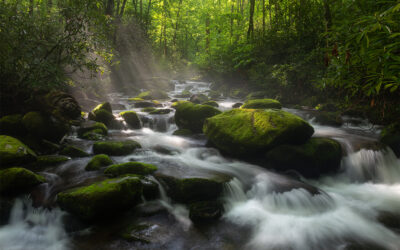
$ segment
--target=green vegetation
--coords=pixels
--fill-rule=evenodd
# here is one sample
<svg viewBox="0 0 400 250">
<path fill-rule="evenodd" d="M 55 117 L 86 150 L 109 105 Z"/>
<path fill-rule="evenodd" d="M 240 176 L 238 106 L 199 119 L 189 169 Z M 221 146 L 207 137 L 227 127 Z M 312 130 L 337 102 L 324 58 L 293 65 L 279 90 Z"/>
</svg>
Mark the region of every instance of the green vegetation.
<svg viewBox="0 0 400 250">
<path fill-rule="evenodd" d="M 14 194 L 25 191 L 32 187 L 45 182 L 45 178 L 30 171 L 26 169 L 18 167 L 8 168 L 9 169 L 0 170 L 0 194 Z"/>
<path fill-rule="evenodd" d="M 102 167 L 111 165 L 113 162 L 109 156 L 105 154 L 98 154 L 100 155 L 95 155 L 88 163 L 85 168 L 85 170 L 90 171 L 92 171 L 100 169 Z"/>
<path fill-rule="evenodd" d="M 106 170 L 105 168 L 104 174 L 113 176 L 113 177 L 126 174 L 127 174 L 148 175 L 156 171 L 157 167 L 151 164 L 144 163 L 138 162 L 127 162 L 125 163 L 117 164 L 109 166 Z"/>
<path fill-rule="evenodd" d="M 243 109 L 269 109 L 273 108 L 277 109 L 281 109 L 282 107 L 281 103 L 279 101 L 272 99 L 253 99 L 245 102 L 241 107 Z"/>
<path fill-rule="evenodd" d="M 194 104 L 190 102 L 180 102 L 174 107 L 176 108 L 175 117 L 175 121 L 177 125 L 180 129 L 188 129 L 196 133 L 198 133 L 202 131 L 203 124 L 206 119 L 221 113 L 222 112 L 212 106 L 204 105 Z"/>
<path fill-rule="evenodd" d="M 112 141 L 98 142 L 94 143 L 93 148 L 93 152 L 96 154 L 105 154 L 115 156 L 123 155 L 127 155 L 131 153 L 136 149 L 141 147 L 141 146 L 138 142 L 131 140 L 127 140 L 125 141 Z"/>
<path fill-rule="evenodd" d="M 140 119 L 136 112 L 132 111 L 123 111 L 125 112 L 121 112 L 120 115 L 130 127 L 135 129 L 139 129 L 142 127 Z"/>
<path fill-rule="evenodd" d="M 62 155 L 64 155 L 72 157 L 86 157 L 90 155 L 81 149 L 77 147 L 69 145 L 66 146 L 60 151 L 61 156 Z"/>
<path fill-rule="evenodd" d="M 17 139 L 9 136 L 4 135 L 0 135 L 0 163 L 1 167 L 9 166 L 15 164 L 21 164 L 28 163 L 36 161 L 36 154 L 27 146 Z"/>
</svg>

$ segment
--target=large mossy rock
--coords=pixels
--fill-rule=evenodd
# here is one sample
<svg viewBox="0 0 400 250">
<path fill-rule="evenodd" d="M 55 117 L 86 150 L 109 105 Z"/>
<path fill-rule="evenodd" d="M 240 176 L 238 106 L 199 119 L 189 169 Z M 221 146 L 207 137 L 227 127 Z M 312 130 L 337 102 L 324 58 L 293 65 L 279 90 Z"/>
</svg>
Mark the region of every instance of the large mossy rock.
<svg viewBox="0 0 400 250">
<path fill-rule="evenodd" d="M 0 122 L 0 134 L 3 134 L 13 136 L 24 136 L 27 132 L 27 131 L 22 121 L 23 116 L 20 114 L 15 114 L 13 115 L 9 115 L 1 117 Z"/>
<path fill-rule="evenodd" d="M 168 96 L 165 91 L 159 90 L 152 90 L 150 91 L 146 91 L 141 93 L 137 96 L 134 98 L 139 98 L 145 100 L 150 100 L 163 99 L 167 99 L 168 97 Z"/>
<path fill-rule="evenodd" d="M 206 119 L 213 116 L 217 115 L 222 112 L 217 109 L 207 105 L 198 105 L 188 102 L 182 102 L 176 106 L 175 119 L 177 126 L 181 129 L 188 129 L 194 132 L 198 133 L 202 131 L 203 124 Z"/>
<path fill-rule="evenodd" d="M 140 179 L 135 177 L 127 176 L 127 177 L 112 179 L 108 179 L 104 181 L 98 182 L 88 186 L 76 188 L 62 192 L 57 195 L 57 201 L 61 208 L 85 220 L 92 220 L 96 218 L 113 217 L 119 216 L 121 212 L 136 204 L 142 193 L 142 185 Z"/>
<path fill-rule="evenodd" d="M 207 105 L 217 108 L 219 107 L 219 104 L 215 101 L 208 101 L 201 104 L 203 105 Z"/>
<path fill-rule="evenodd" d="M 206 201 L 215 200 L 221 197 L 223 190 L 223 186 L 231 180 L 231 177 L 223 174 L 216 175 L 213 177 L 199 177 L 179 178 L 163 174 L 156 174 L 156 177 L 165 187 L 168 194 L 171 198 L 179 202 L 188 203 L 200 201 Z"/>
<path fill-rule="evenodd" d="M 52 166 L 60 164 L 70 160 L 70 158 L 66 156 L 60 155 L 42 155 L 37 157 L 37 161 L 34 164 L 34 165 L 39 167 L 48 166 Z"/>
<path fill-rule="evenodd" d="M 78 130 L 78 137 L 89 140 L 100 140 L 104 139 L 107 135 L 108 133 L 108 129 L 106 125 L 104 123 L 92 121 L 87 121 L 83 123 L 82 123 L 79 129 Z"/>
<path fill-rule="evenodd" d="M 98 142 L 94 143 L 93 148 L 93 152 L 96 154 L 105 154 L 115 156 L 127 155 L 133 153 L 135 149 L 140 148 L 141 148 L 141 146 L 138 142 L 131 140 L 127 140 L 125 141 L 112 141 Z"/>
<path fill-rule="evenodd" d="M 109 175 L 114 177 L 126 174 L 147 175 L 152 173 L 156 171 L 157 167 L 151 164 L 144 163 L 138 162 L 125 162 L 127 163 L 115 164 L 110 166 L 105 169 L 104 174 Z"/>
<path fill-rule="evenodd" d="M 45 178 L 30 171 L 24 168 L 17 167 L 7 168 L 9 169 L 0 170 L 0 194 L 10 195 L 15 194 L 26 191 L 30 188 L 42 183 L 45 182 Z"/>
<path fill-rule="evenodd" d="M 382 130 L 381 135 L 380 141 L 390 147 L 396 155 L 398 157 L 400 157 L 400 122 L 396 122 L 398 123 L 393 123 L 386 127 Z"/>
<path fill-rule="evenodd" d="M 196 94 L 191 96 L 189 101 L 193 103 L 198 104 L 203 103 L 208 101 L 209 99 L 206 95 L 202 94 Z"/>
<path fill-rule="evenodd" d="M 103 123 L 108 127 L 117 129 L 121 128 L 121 124 L 119 124 L 112 113 L 112 111 L 111 104 L 107 102 L 100 104 L 92 110 L 93 111 L 89 113 L 89 119 L 95 121 Z"/>
<path fill-rule="evenodd" d="M 129 126 L 130 127 L 134 129 L 139 129 L 142 127 L 140 119 L 136 112 L 132 111 L 123 111 L 125 112 L 121 112 L 120 115 L 125 121 Z"/>
<path fill-rule="evenodd" d="M 57 143 L 69 132 L 70 126 L 66 123 L 53 117 L 44 115 L 39 112 L 28 112 L 23 116 L 22 121 L 23 124 L 27 130 L 29 134 L 36 138 L 40 139 L 46 139 L 52 142 L 56 142 Z"/>
<path fill-rule="evenodd" d="M 112 164 L 113 164 L 113 162 L 109 156 L 105 154 L 98 154 L 100 155 L 95 155 L 88 163 L 85 168 L 85 170 L 89 171 L 93 171 L 98 170 L 102 167 L 108 166 Z"/>
<path fill-rule="evenodd" d="M 297 116 L 281 110 L 269 109 L 265 110 L 253 109 L 234 109 L 209 118 L 205 121 L 203 130 L 211 143 L 224 152 L 235 155 L 247 156 L 266 151 L 281 144 L 300 144 L 304 143 L 313 135 L 314 129 L 308 123 Z"/>
<path fill-rule="evenodd" d="M 61 155 L 64 155 L 72 157 L 85 157 L 89 156 L 89 154 L 81 149 L 77 147 L 69 145 L 65 146 L 60 152 Z"/>
<path fill-rule="evenodd" d="M 266 155 L 267 160 L 270 165 L 276 169 L 281 171 L 294 170 L 306 177 L 317 177 L 323 174 L 334 172 L 339 169 L 342 155 L 342 149 L 340 144 L 335 140 L 327 138 L 312 138 L 304 144 L 300 145 L 282 145 L 272 149 Z"/>
<path fill-rule="evenodd" d="M 34 151 L 33 151 L 27 146 L 17 139 L 9 136 L 4 135 L 0 135 L 0 168 L 12 165 L 17 165 L 21 164 L 30 163 L 36 161 L 36 155 Z"/>
<path fill-rule="evenodd" d="M 282 107 L 281 103 L 278 101 L 274 99 L 253 99 L 245 102 L 241 107 L 241 108 L 246 109 L 281 109 Z"/>
</svg>

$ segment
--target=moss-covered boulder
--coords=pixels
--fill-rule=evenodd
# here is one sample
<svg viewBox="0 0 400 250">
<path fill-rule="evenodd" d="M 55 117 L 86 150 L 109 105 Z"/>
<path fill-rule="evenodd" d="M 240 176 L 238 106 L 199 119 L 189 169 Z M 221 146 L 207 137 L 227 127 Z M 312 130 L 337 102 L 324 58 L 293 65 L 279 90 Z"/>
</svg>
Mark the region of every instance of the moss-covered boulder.
<svg viewBox="0 0 400 250">
<path fill-rule="evenodd" d="M 215 200 L 221 197 L 223 190 L 223 186 L 231 180 L 231 177 L 223 174 L 217 175 L 207 178 L 203 177 L 199 177 L 179 178 L 163 174 L 156 174 L 156 178 L 162 183 L 165 188 L 169 196 L 173 199 L 179 202 L 188 203 L 200 201 L 204 201 Z"/>
<path fill-rule="evenodd" d="M 89 119 L 95 121 L 100 122 L 111 128 L 120 129 L 121 125 L 116 120 L 112 112 L 112 108 L 110 103 L 106 102 L 101 104 L 100 104 L 92 110 L 93 111 L 89 113 Z"/>
<path fill-rule="evenodd" d="M 193 222 L 197 224 L 201 224 L 217 220 L 218 219 L 222 216 L 223 211 L 223 207 L 220 201 L 201 201 L 190 204 L 189 209 L 189 217 Z"/>
<path fill-rule="evenodd" d="M 343 124 L 343 121 L 339 113 L 333 112 L 328 112 L 322 111 L 315 114 L 315 122 L 322 125 L 326 125 L 330 126 L 339 127 Z"/>
<path fill-rule="evenodd" d="M 381 136 L 380 141 L 390 147 L 396 155 L 398 157 L 400 157 L 400 122 L 396 122 L 389 125 L 383 129 L 380 136 Z"/>
<path fill-rule="evenodd" d="M 10 136 L 0 135 L 0 168 L 8 166 L 13 165 L 23 164 L 33 162 L 35 161 L 37 157 L 34 151 L 33 151 L 27 146 L 17 139 Z"/>
<path fill-rule="evenodd" d="M 221 113 L 218 109 L 207 105 L 197 105 L 189 102 L 185 102 L 179 104 L 176 108 L 175 117 L 175 121 L 177 125 L 180 129 L 188 129 L 194 132 L 198 133 L 202 131 L 203 124 L 206 119 Z"/>
<path fill-rule="evenodd" d="M 96 106 L 92 111 L 93 112 L 95 112 L 99 110 L 105 110 L 111 113 L 112 113 L 112 108 L 110 103 L 108 102 L 104 102 L 106 103 L 102 103 Z"/>
<path fill-rule="evenodd" d="M 193 103 L 198 104 L 203 103 L 208 101 L 209 99 L 206 95 L 202 94 L 196 94 L 191 96 L 189 101 Z"/>
<path fill-rule="evenodd" d="M 211 143 L 226 153 L 244 156 L 263 152 L 279 145 L 286 144 L 299 144 L 304 143 L 314 134 L 314 129 L 308 123 L 297 116 L 281 110 L 269 109 L 264 110 L 256 109 L 234 109 L 209 118 L 205 121 L 203 130 Z"/>
<path fill-rule="evenodd" d="M 175 95 L 175 97 L 180 98 L 188 98 L 192 96 L 192 94 L 189 90 L 185 90 L 183 91 L 179 94 Z"/>
<path fill-rule="evenodd" d="M 281 103 L 278 101 L 274 99 L 253 99 L 245 102 L 241 107 L 243 109 L 281 109 L 282 107 Z"/>
<path fill-rule="evenodd" d="M 8 169 L 0 170 L 0 194 L 4 194 L 9 195 L 15 194 L 26 191 L 30 188 L 42 183 L 45 182 L 45 178 L 30 171 L 24 168 L 17 167 L 9 168 Z"/>
<path fill-rule="evenodd" d="M 133 153 L 135 149 L 140 148 L 141 148 L 141 146 L 138 142 L 131 140 L 126 140 L 124 141 L 110 141 L 98 142 L 94 143 L 93 148 L 93 152 L 96 154 L 105 154 L 114 156 L 127 155 Z"/>
<path fill-rule="evenodd" d="M 104 123 L 92 121 L 87 121 L 83 123 L 82 123 L 79 128 L 77 132 L 79 137 L 81 137 L 86 133 L 95 130 L 102 135 L 106 136 L 108 133 L 108 129 L 106 125 Z"/>
<path fill-rule="evenodd" d="M 175 131 L 174 130 L 173 135 L 180 136 L 189 136 L 193 135 L 193 132 L 191 130 L 187 129 L 179 129 Z"/>
<path fill-rule="evenodd" d="M 157 105 L 156 103 L 148 101 L 141 101 L 143 102 L 138 102 L 134 103 L 134 107 L 137 108 L 143 108 L 156 107 Z"/>
<path fill-rule="evenodd" d="M 120 113 L 121 116 L 129 126 L 130 127 L 134 129 L 139 129 L 142 127 L 140 119 L 136 112 L 132 111 L 125 111 Z"/>
<path fill-rule="evenodd" d="M 294 170 L 306 177 L 317 177 L 323 174 L 334 172 L 339 169 L 342 155 L 342 149 L 340 144 L 335 140 L 327 138 L 312 138 L 304 144 L 300 145 L 282 145 L 272 149 L 266 155 L 267 160 L 270 165 L 276 169 L 281 171 L 290 170 Z"/>
<path fill-rule="evenodd" d="M 145 107 L 147 108 L 142 108 L 141 111 L 144 112 L 148 113 L 153 111 L 157 109 L 153 107 Z"/>
<path fill-rule="evenodd" d="M 37 161 L 35 163 L 36 166 L 53 166 L 67 161 L 71 159 L 70 158 L 66 156 L 60 155 L 42 155 L 37 157 Z"/>
<path fill-rule="evenodd" d="M 201 104 L 203 105 L 207 105 L 217 108 L 219 107 L 219 104 L 215 101 L 208 101 Z"/>
<path fill-rule="evenodd" d="M 236 103 L 232 105 L 232 108 L 239 108 L 244 104 L 242 103 L 238 102 L 240 103 Z"/>
<path fill-rule="evenodd" d="M 109 156 L 105 154 L 97 154 L 99 155 L 95 155 L 88 163 L 85 168 L 86 171 L 93 171 L 98 170 L 102 167 L 108 166 L 112 164 L 113 164 L 113 162 Z"/>
<path fill-rule="evenodd" d="M 150 91 L 146 91 L 139 94 L 136 98 L 140 98 L 146 100 L 166 99 L 168 98 L 168 96 L 165 91 L 159 90 L 152 90 Z"/>
<path fill-rule="evenodd" d="M 9 115 L 1 117 L 0 122 L 0 134 L 3 134 L 13 136 L 21 136 L 26 135 L 27 131 L 22 121 L 23 117 L 21 114 L 15 114 L 13 115 Z"/>
<path fill-rule="evenodd" d="M 170 109 L 157 109 L 152 111 L 148 114 L 154 115 L 156 115 L 169 114 L 172 110 Z"/>
<path fill-rule="evenodd" d="M 105 169 L 104 174 L 109 175 L 114 177 L 126 174 L 147 175 L 152 173 L 156 171 L 157 167 L 151 164 L 144 163 L 138 162 L 125 162 L 127 163 L 115 164 L 110 166 Z"/>
<path fill-rule="evenodd" d="M 60 152 L 61 155 L 64 155 L 72 157 L 85 157 L 89 156 L 89 154 L 81 149 L 77 147 L 69 145 L 65 146 Z"/>
<path fill-rule="evenodd" d="M 88 186 L 76 188 L 62 192 L 57 195 L 57 201 L 61 208 L 85 220 L 92 220 L 96 218 L 113 217 L 120 215 L 120 212 L 125 210 L 135 205 L 142 193 L 142 185 L 139 178 L 128 176 L 121 178 L 109 179 L 104 181 L 98 182 Z"/>
</svg>

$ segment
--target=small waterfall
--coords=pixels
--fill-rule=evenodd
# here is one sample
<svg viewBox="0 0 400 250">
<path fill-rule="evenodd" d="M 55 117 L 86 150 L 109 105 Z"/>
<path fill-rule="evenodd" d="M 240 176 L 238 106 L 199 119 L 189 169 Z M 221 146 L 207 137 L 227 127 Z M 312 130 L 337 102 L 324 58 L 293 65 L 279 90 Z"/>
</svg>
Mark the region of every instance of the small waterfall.
<svg viewBox="0 0 400 250">
<path fill-rule="evenodd" d="M 62 218 L 64 214 L 60 209 L 54 209 L 50 210 L 43 208 L 34 208 L 30 199 L 26 197 L 22 199 L 16 199 L 11 212 L 9 224 L 0 228 L 0 249 L 9 250 L 56 250 L 54 249 L 60 250 L 69 249 L 70 242 L 64 229 L 63 228 Z"/>
</svg>

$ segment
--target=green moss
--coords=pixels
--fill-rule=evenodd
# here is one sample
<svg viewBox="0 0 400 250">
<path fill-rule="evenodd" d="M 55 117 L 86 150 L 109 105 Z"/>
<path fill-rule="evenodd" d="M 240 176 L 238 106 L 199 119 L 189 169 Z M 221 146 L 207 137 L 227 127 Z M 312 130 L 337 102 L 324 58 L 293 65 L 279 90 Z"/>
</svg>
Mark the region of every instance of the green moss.
<svg viewBox="0 0 400 250">
<path fill-rule="evenodd" d="M 139 117 L 136 112 L 132 111 L 125 111 L 120 113 L 121 116 L 130 127 L 135 129 L 139 129 L 142 127 L 141 122 L 139 118 Z"/>
<path fill-rule="evenodd" d="M 281 109 L 282 107 L 281 103 L 279 101 L 272 99 L 253 99 L 245 102 L 241 107 L 241 108 L 246 109 L 270 109 L 272 108 L 277 109 Z"/>
<path fill-rule="evenodd" d="M 148 113 L 153 111 L 157 109 L 153 107 L 147 107 L 140 110 L 143 112 L 147 112 Z"/>
<path fill-rule="evenodd" d="M 17 139 L 9 136 L 4 135 L 0 135 L 0 166 L 2 167 L 9 166 L 15 164 L 22 164 L 36 161 L 36 154 L 27 146 Z"/>
<path fill-rule="evenodd" d="M 112 165 L 105 169 L 104 174 L 113 176 L 117 176 L 125 174 L 132 174 L 145 175 L 150 174 L 156 171 L 157 167 L 151 164 L 144 163 L 138 162 L 126 162 L 128 163 L 124 163 Z"/>
<path fill-rule="evenodd" d="M 47 131 L 46 121 L 45 120 L 43 116 L 38 112 L 29 112 L 24 115 L 22 122 L 25 127 L 28 131 L 30 133 L 38 137 L 42 137 Z"/>
<path fill-rule="evenodd" d="M 121 178 L 109 179 L 104 181 L 98 182 L 88 186 L 76 188 L 59 193 L 57 197 L 57 201 L 61 208 L 80 217 L 81 219 L 90 220 L 100 217 L 114 217 L 135 204 L 142 193 L 142 184 L 138 178 L 128 176 Z"/>
<path fill-rule="evenodd" d="M 70 158 L 62 155 L 41 155 L 43 156 L 38 156 L 37 159 L 36 165 L 39 166 L 50 166 L 59 164 L 67 161 L 71 159 Z"/>
<path fill-rule="evenodd" d="M 297 144 L 304 143 L 314 132 L 313 128 L 306 122 L 299 117 L 290 113 L 281 110 L 269 109 L 265 110 L 249 109 L 234 109 L 209 118 L 205 121 L 203 131 L 214 146 L 230 154 L 249 155 L 260 152 L 264 152 L 273 147 L 283 144 Z"/>
<path fill-rule="evenodd" d="M 189 136 L 193 135 L 193 132 L 191 130 L 187 129 L 179 129 L 175 131 L 174 130 L 173 135 L 180 136 Z"/>
<path fill-rule="evenodd" d="M 110 103 L 109 102 L 105 102 L 105 103 L 100 104 L 93 109 L 92 112 L 94 113 L 99 110 L 104 110 L 109 112 L 112 113 L 112 108 Z"/>
<path fill-rule="evenodd" d="M 115 118 L 112 113 L 104 109 L 100 109 L 92 113 L 93 114 L 90 118 L 95 121 L 100 122 L 106 125 L 106 126 L 110 126 L 114 120 Z"/>
<path fill-rule="evenodd" d="M 30 171 L 26 169 L 17 167 L 7 168 L 9 169 L 0 170 L 0 193 L 5 194 L 13 194 L 25 191 L 30 188 L 41 183 L 45 182 L 45 178 Z"/>
<path fill-rule="evenodd" d="M 132 98 L 127 99 L 130 101 L 140 102 L 145 100 L 144 99 L 136 97 Z"/>
<path fill-rule="evenodd" d="M 163 114 L 167 114 L 171 112 L 173 110 L 169 109 L 157 109 L 150 112 L 150 114 L 154 115 Z"/>
<path fill-rule="evenodd" d="M 219 106 L 217 102 L 215 101 L 208 101 L 201 104 L 203 105 L 207 105 L 218 108 Z"/>
<path fill-rule="evenodd" d="M 81 126 L 78 130 L 78 136 L 83 136 L 85 133 L 95 130 L 97 131 L 95 132 L 105 136 L 106 135 L 108 134 L 108 130 L 107 126 L 103 123 L 99 122 L 88 121 L 81 125 Z"/>
<path fill-rule="evenodd" d="M 123 230 L 120 234 L 120 237 L 124 239 L 125 240 L 132 242 L 139 242 L 148 243 L 152 242 L 150 240 L 146 238 L 146 230 L 151 226 L 144 224 L 133 224 L 135 225 L 130 225 Z"/>
<path fill-rule="evenodd" d="M 181 129 L 188 129 L 194 132 L 201 132 L 205 119 L 216 115 L 222 112 L 217 109 L 207 105 L 196 105 L 188 102 L 186 103 L 181 103 L 176 106 L 175 119 L 177 126 Z"/>
<path fill-rule="evenodd" d="M 175 109 L 179 106 L 186 103 L 191 103 L 188 101 L 176 101 L 178 102 L 173 102 L 171 106 L 171 107 Z"/>
<path fill-rule="evenodd" d="M 26 134 L 26 130 L 24 125 L 22 121 L 23 117 L 21 114 L 13 114 L 15 115 L 11 115 L 3 116 L 0 120 L 0 134 L 4 134 L 14 136 L 22 136 Z"/>
<path fill-rule="evenodd" d="M 181 94 L 176 95 L 176 97 L 181 98 L 189 98 L 192 94 L 189 90 L 185 90 L 180 93 Z"/>
<path fill-rule="evenodd" d="M 269 151 L 266 155 L 268 162 L 275 168 L 282 171 L 291 169 L 297 171 L 305 177 L 318 177 L 322 174 L 333 172 L 339 170 L 342 153 L 342 149 L 340 144 L 335 140 L 327 138 L 312 138 L 304 144 L 300 145 L 281 145 Z"/>
<path fill-rule="evenodd" d="M 206 95 L 202 94 L 194 94 L 196 95 L 192 95 L 190 99 L 190 102 L 197 104 L 203 103 L 208 101 L 209 99 Z"/>
<path fill-rule="evenodd" d="M 100 155 L 95 155 L 88 163 L 85 168 L 85 170 L 90 171 L 92 171 L 100 169 L 102 167 L 107 166 L 113 164 L 113 162 L 109 156 L 105 154 L 98 154 Z"/>
<path fill-rule="evenodd" d="M 60 152 L 61 155 L 64 155 L 72 157 L 86 157 L 90 155 L 81 149 L 77 147 L 68 145 L 69 146 L 65 146 Z"/>
<path fill-rule="evenodd" d="M 99 129 L 96 129 L 89 131 L 85 133 L 81 136 L 79 137 L 88 140 L 98 141 L 99 140 L 103 140 L 105 138 L 103 134 L 103 130 Z"/>
<path fill-rule="evenodd" d="M 135 149 L 140 148 L 141 148 L 141 146 L 138 142 L 131 140 L 127 140 L 125 141 L 114 141 L 98 142 L 94 143 L 93 148 L 94 153 L 96 154 L 100 154 L 115 155 L 115 156 L 122 155 L 126 155 L 132 153 Z"/>
</svg>

